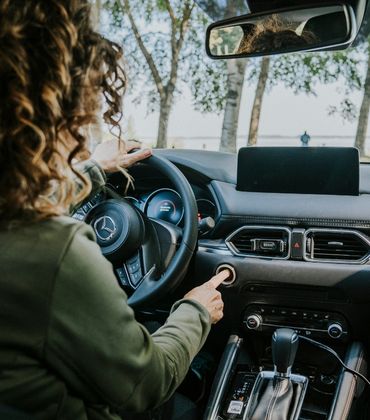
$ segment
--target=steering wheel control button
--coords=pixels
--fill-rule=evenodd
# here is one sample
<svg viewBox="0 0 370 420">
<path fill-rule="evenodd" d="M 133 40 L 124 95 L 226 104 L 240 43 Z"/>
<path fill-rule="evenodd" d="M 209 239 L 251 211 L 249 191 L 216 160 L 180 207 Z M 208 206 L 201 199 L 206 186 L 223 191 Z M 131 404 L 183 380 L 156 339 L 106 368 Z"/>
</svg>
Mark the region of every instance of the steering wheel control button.
<svg viewBox="0 0 370 420">
<path fill-rule="evenodd" d="M 130 286 L 128 278 L 126 271 L 124 267 L 121 268 L 117 269 L 116 268 L 116 272 L 118 276 L 118 280 L 119 280 L 121 286 L 126 287 Z"/>
<path fill-rule="evenodd" d="M 341 337 L 343 333 L 343 329 L 341 324 L 337 323 L 333 323 L 328 326 L 328 330 L 327 331 L 329 336 L 334 339 L 337 339 Z"/>
<path fill-rule="evenodd" d="M 138 272 L 140 269 L 140 264 L 137 260 L 137 262 L 135 262 L 128 264 L 127 265 L 129 273 L 132 274 Z"/>
<path fill-rule="evenodd" d="M 262 322 L 263 321 L 261 316 L 257 314 L 253 314 L 248 316 L 246 321 L 245 323 L 248 329 L 252 330 L 256 330 L 261 326 Z"/>
<path fill-rule="evenodd" d="M 135 287 L 137 287 L 140 282 L 141 281 L 143 276 L 142 276 L 141 272 L 134 272 L 136 273 L 131 273 L 130 276 L 131 284 Z"/>
</svg>

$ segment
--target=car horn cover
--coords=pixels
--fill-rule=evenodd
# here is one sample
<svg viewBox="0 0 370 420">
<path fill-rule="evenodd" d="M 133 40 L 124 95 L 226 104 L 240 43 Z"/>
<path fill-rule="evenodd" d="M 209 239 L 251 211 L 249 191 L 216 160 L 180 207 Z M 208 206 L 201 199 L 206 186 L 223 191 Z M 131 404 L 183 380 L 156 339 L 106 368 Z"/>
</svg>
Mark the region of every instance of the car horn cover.
<svg viewBox="0 0 370 420">
<path fill-rule="evenodd" d="M 110 260 L 122 259 L 128 258 L 142 245 L 144 236 L 144 226 L 143 221 L 139 213 L 127 201 L 111 199 L 99 204 L 90 211 L 86 217 L 85 222 L 91 225 L 95 233 L 98 244 L 101 248 L 103 255 L 110 258 Z"/>
</svg>

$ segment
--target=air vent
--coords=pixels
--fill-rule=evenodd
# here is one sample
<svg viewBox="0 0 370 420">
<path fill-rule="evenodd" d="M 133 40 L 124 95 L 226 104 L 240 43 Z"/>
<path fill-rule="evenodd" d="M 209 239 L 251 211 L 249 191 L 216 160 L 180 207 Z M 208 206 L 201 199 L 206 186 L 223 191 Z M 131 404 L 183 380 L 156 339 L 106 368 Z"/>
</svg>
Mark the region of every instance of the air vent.
<svg viewBox="0 0 370 420">
<path fill-rule="evenodd" d="M 284 227 L 256 226 L 244 226 L 231 234 L 226 240 L 226 244 L 235 255 L 268 258 L 274 258 L 285 259 L 289 258 L 289 246 L 291 233 L 289 229 Z"/>
<path fill-rule="evenodd" d="M 368 259 L 370 251 L 370 243 L 368 238 L 363 234 L 357 231 L 335 230 L 311 229 L 306 232 L 305 246 L 305 259 L 312 261 L 328 261 L 348 263 L 363 263 Z"/>
</svg>

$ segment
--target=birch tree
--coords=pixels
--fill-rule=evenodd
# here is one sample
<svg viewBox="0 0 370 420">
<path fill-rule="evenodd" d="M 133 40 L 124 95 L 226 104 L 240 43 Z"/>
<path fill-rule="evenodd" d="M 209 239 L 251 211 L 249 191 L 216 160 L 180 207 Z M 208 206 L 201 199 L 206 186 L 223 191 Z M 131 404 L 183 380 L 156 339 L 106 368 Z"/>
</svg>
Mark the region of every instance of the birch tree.
<svg viewBox="0 0 370 420">
<path fill-rule="evenodd" d="M 370 107 L 370 42 L 369 37 L 366 41 L 366 74 L 364 86 L 364 92 L 360 109 L 357 128 L 355 140 L 355 146 L 359 149 L 361 157 L 366 155 L 366 136 L 367 132 L 369 115 Z"/>
<path fill-rule="evenodd" d="M 349 98 L 351 91 L 361 88 L 361 73 L 358 67 L 360 60 L 359 53 L 356 51 L 289 54 L 273 57 L 263 57 L 258 67 L 256 60 L 250 60 L 249 74 L 247 78 L 251 86 L 256 86 L 255 95 L 250 120 L 250 125 L 247 146 L 255 146 L 258 141 L 258 133 L 264 95 L 267 90 L 271 90 L 276 84 L 281 83 L 296 94 L 302 93 L 315 96 L 317 84 L 335 83 L 339 80 L 343 82 L 343 87 L 342 91 L 344 98 L 339 105 L 331 105 L 328 110 L 329 115 L 339 113 L 345 119 L 353 119 L 356 113 L 355 106 Z"/>
<path fill-rule="evenodd" d="M 269 75 L 270 61 L 270 57 L 263 57 L 261 61 L 261 65 L 257 83 L 253 105 L 250 120 L 250 125 L 248 137 L 248 146 L 253 146 L 257 144 L 258 136 L 259 125 L 263 99 L 265 92 Z"/>
<path fill-rule="evenodd" d="M 241 99 L 247 62 L 245 59 L 238 59 L 236 60 L 229 60 L 227 63 L 227 91 L 225 99 L 225 106 L 220 144 L 219 151 L 235 153 L 237 149 L 237 134 Z"/>
<path fill-rule="evenodd" d="M 183 60 L 182 53 L 187 37 L 195 4 L 192 0 L 177 1 L 161 0 L 145 0 L 141 1 L 123 0 L 112 0 L 105 3 L 106 8 L 111 12 L 116 28 L 122 29 L 124 21 L 122 17 L 126 17 L 131 30 L 121 33 L 126 52 L 126 58 L 131 69 L 131 79 L 137 89 L 136 79 L 141 79 L 143 89 L 135 100 L 139 101 L 145 96 L 149 101 L 149 112 L 159 109 L 159 115 L 156 148 L 167 148 L 168 127 Z M 153 32 L 149 31 L 155 26 L 161 27 L 161 30 Z M 140 53 L 142 59 L 138 58 Z"/>
<path fill-rule="evenodd" d="M 98 144 L 102 142 L 104 135 L 103 125 L 101 113 L 99 113 L 95 122 L 91 125 L 90 132 L 91 143 L 90 145 L 91 149 L 95 149 Z M 94 0 L 92 3 L 92 19 L 93 25 L 96 31 L 100 33 L 100 29 L 101 15 L 102 7 L 101 0 Z"/>
</svg>

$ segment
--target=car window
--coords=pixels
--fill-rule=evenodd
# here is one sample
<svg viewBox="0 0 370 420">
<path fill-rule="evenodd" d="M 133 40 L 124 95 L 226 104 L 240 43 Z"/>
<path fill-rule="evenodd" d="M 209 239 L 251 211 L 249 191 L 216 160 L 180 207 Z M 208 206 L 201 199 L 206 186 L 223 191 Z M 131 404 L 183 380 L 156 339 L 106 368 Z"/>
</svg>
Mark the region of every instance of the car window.
<svg viewBox="0 0 370 420">
<path fill-rule="evenodd" d="M 356 45 L 344 51 L 287 54 L 268 57 L 231 60 L 212 60 L 206 55 L 204 44 L 206 27 L 214 20 L 192 1 L 155 2 L 151 1 L 126 0 L 122 2 L 106 2 L 104 8 L 96 4 L 96 23 L 102 34 L 107 34 L 124 47 L 124 58 L 128 80 L 128 90 L 125 101 L 124 130 L 126 138 L 136 138 L 153 147 L 170 148 L 202 149 L 235 153 L 242 146 L 355 146 L 359 148 L 362 160 L 366 161 L 370 152 L 368 117 L 370 102 L 370 66 L 369 62 L 370 40 L 363 33 Z"/>
</svg>

